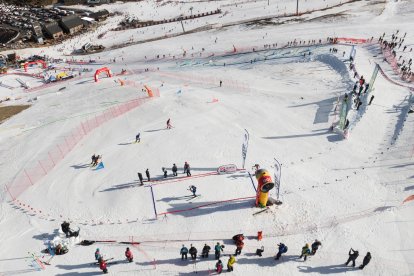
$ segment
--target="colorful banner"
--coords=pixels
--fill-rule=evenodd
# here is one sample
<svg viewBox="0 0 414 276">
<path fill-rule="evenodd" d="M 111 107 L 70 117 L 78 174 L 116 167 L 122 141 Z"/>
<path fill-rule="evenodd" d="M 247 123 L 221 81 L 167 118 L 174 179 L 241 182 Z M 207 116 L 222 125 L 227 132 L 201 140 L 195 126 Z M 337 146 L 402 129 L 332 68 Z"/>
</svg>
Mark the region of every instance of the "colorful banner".
<svg viewBox="0 0 414 276">
<path fill-rule="evenodd" d="M 347 100 L 344 98 L 342 102 L 341 110 L 340 113 L 339 126 L 342 131 L 345 127 L 346 118 L 347 114 L 348 106 Z"/>
<path fill-rule="evenodd" d="M 249 134 L 247 130 L 245 128 L 244 141 L 242 147 L 242 156 L 243 160 L 242 167 L 244 170 L 245 166 L 245 162 L 247 154 L 249 139 Z"/>
<path fill-rule="evenodd" d="M 372 91 L 373 87 L 374 84 L 379 70 L 379 66 L 377 63 L 375 67 L 369 83 L 369 87 L 367 93 L 368 94 Z"/>
<path fill-rule="evenodd" d="M 233 173 L 237 171 L 237 166 L 234 164 L 229 164 L 227 165 L 223 165 L 218 168 L 217 171 L 220 174 Z"/>
<path fill-rule="evenodd" d="M 275 181 L 275 186 L 276 190 L 277 200 L 279 200 L 280 188 L 281 170 L 281 165 L 276 158 L 274 158 L 275 164 L 274 163 L 275 169 L 274 175 Z"/>
<path fill-rule="evenodd" d="M 350 54 L 350 58 L 349 59 L 355 60 L 356 50 L 354 45 L 353 44 Z"/>
</svg>

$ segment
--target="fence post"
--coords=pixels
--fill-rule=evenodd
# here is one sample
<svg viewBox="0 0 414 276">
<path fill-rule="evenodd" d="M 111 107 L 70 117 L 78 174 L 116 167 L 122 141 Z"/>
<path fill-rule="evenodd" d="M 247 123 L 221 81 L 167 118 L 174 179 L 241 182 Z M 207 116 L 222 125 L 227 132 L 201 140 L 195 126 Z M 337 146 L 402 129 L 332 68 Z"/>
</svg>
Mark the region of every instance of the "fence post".
<svg viewBox="0 0 414 276">
<path fill-rule="evenodd" d="M 26 170 L 25 168 L 24 171 L 24 172 L 27 177 L 28 178 L 30 183 L 31 183 L 32 186 L 33 184 L 32 179 L 31 179 Z"/>
<path fill-rule="evenodd" d="M 40 159 L 38 162 L 43 171 L 44 171 L 45 175 L 47 174 L 47 173 L 42 164 L 41 163 Z"/>
<path fill-rule="evenodd" d="M 86 134 L 86 132 L 84 126 L 82 121 L 81 126 L 84 133 L 85 136 Z"/>
<path fill-rule="evenodd" d="M 62 160 L 64 157 L 64 156 L 63 152 L 58 144 L 57 146 L 62 156 Z"/>
<path fill-rule="evenodd" d="M 7 185 L 8 184 L 5 185 L 6 189 L 13 200 L 14 202 L 15 198 L 15 196 L 14 198 L 10 191 Z"/>
<path fill-rule="evenodd" d="M 53 159 L 50 154 L 50 152 L 48 152 L 48 155 L 51 160 L 53 164 L 53 168 L 55 165 L 55 163 Z"/>
</svg>

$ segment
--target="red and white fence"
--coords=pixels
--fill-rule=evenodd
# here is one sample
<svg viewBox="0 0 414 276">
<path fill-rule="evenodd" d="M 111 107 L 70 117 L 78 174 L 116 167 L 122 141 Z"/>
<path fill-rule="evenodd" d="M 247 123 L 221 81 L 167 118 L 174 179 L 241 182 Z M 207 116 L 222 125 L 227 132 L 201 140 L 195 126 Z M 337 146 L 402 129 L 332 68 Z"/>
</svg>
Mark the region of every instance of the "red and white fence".
<svg viewBox="0 0 414 276">
<path fill-rule="evenodd" d="M 68 155 L 81 140 L 92 131 L 107 122 L 141 105 L 152 98 L 148 97 L 135 99 L 112 107 L 111 107 L 100 114 L 86 120 L 68 134 L 45 154 L 44 158 L 34 161 L 27 167 L 23 168 L 14 180 L 7 184 L 5 187 L 10 197 L 14 200 L 20 196 L 27 188 L 41 180 L 45 176 L 67 155 Z M 153 89 L 153 93 L 155 97 L 159 97 L 159 89 Z"/>
</svg>

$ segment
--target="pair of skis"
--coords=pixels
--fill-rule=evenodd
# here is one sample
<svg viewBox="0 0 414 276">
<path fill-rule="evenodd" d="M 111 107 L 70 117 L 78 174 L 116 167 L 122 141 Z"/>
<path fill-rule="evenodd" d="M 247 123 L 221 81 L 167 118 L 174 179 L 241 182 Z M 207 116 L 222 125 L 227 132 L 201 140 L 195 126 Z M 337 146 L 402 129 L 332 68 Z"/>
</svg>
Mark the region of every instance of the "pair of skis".
<svg viewBox="0 0 414 276">
<path fill-rule="evenodd" d="M 187 202 L 188 200 L 190 204 L 194 199 L 197 199 L 201 197 L 201 195 L 199 194 L 194 196 L 193 195 L 188 197 L 192 197 L 188 199 L 186 199 Z"/>
</svg>

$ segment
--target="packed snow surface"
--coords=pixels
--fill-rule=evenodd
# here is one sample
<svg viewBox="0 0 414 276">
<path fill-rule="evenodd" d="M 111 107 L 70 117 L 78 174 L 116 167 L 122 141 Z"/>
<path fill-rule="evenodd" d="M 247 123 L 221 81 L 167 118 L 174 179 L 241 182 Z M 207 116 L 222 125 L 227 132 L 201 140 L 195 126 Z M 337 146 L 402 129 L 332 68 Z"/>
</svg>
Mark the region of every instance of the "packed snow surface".
<svg viewBox="0 0 414 276">
<path fill-rule="evenodd" d="M 98 7 L 122 14 L 110 18 L 96 30 L 54 46 L 17 51 L 23 57 L 38 54 L 62 59 L 50 73 L 76 71 L 76 78 L 47 86 L 37 78 L 15 74 L 0 76 L 0 97 L 11 99 L 4 104 L 31 104 L 30 108 L 0 124 L 1 179 L 0 240 L 0 275 L 98 275 L 102 273 L 94 261 L 94 252 L 98 247 L 106 259 L 115 258 L 107 264 L 110 275 L 215 275 L 214 251 L 208 259 L 181 260 L 180 248 L 193 244 L 200 254 L 205 243 L 213 247 L 218 242 L 225 244 L 222 260 L 225 266 L 236 248 L 231 238 L 243 232 L 245 245 L 234 266 L 234 275 L 297 275 L 301 274 L 414 275 L 413 237 L 414 221 L 413 202 L 401 203 L 414 191 L 414 116 L 407 111 L 414 100 L 410 83 L 401 81 L 384 59 L 377 40 L 385 31 L 387 39 L 398 30 L 400 38 L 406 33 L 404 45 L 413 46 L 414 3 L 410 1 L 299 1 L 301 16 L 285 16 L 296 12 L 296 1 L 173 1 L 126 3 L 119 2 Z M 327 44 L 327 37 L 364 38 L 373 42 L 356 45 L 355 67 L 368 83 L 377 62 L 388 77 L 378 74 L 372 93 L 375 97 L 372 103 L 350 111 L 350 125 L 348 134 L 329 130 L 338 120 L 343 95 L 351 91 L 356 80 L 349 68 L 350 44 Z M 258 164 L 273 175 L 276 158 L 281 164 L 280 205 L 270 207 L 268 211 L 255 215 L 261 209 L 254 207 L 257 183 L 252 166 Z M 59 225 L 65 220 L 80 228 L 80 237 L 66 241 L 69 253 L 53 258 L 48 266 L 33 262 L 32 253 L 45 263 L 51 256 L 41 252 L 51 240 L 62 235 Z M 179 22 L 121 31 L 112 31 L 125 16 L 142 20 L 160 20 L 217 10 L 222 9 L 220 14 Z M 106 45 L 108 51 L 88 56 L 71 56 L 72 51 L 87 42 Z M 368 251 L 373 258 L 364 270 L 345 265 L 350 247 L 359 251 L 358 267 Z M 316 239 L 322 241 L 322 247 L 305 262 L 299 258 L 302 247 Z M 245 129 L 249 134 L 249 146 L 244 171 L 242 167 L 242 146 Z M 113 77 L 100 76 L 99 82 L 94 82 L 93 73 L 104 65 L 112 70 Z M 100 154 L 105 168 L 96 170 L 89 166 L 93 154 Z M 218 166 L 236 164 L 239 170 L 230 174 L 217 174 Z M 280 241 L 288 246 L 288 252 L 278 261 L 274 260 Z M 124 251 L 128 245 L 135 257 L 132 263 L 125 262 Z M 196 186 L 199 197 L 190 200 L 190 185 Z M 408 60 L 413 54 L 400 48 L 397 54 Z M 191 165 L 191 178 L 183 173 L 184 161 Z M 78 245 L 81 240 L 101 241 L 89 246 Z M 175 162 L 178 167 L 178 176 L 173 178 L 171 168 Z M 148 99 L 145 85 L 155 92 L 156 96 Z M 43 73 L 39 68 L 29 68 L 29 74 Z M 144 185 L 139 186 L 138 171 L 144 176 Z M 146 182 L 145 169 L 150 171 L 152 182 Z M 261 258 L 254 253 L 263 246 L 265 250 Z M 82 60 L 96 63 L 77 64 L 69 61 Z M 136 133 L 141 133 L 141 143 L 135 143 Z M 257 231 L 262 231 L 263 239 L 258 242 Z M 164 180 L 162 168 L 167 168 L 168 176 Z M 22 89 L 21 82 L 26 83 L 30 89 Z M 165 128 L 169 118 L 173 128 Z M 269 195 L 276 199 L 276 188 Z M 296 39 L 297 45 L 286 47 Z M 23 73 L 20 68 L 10 73 Z"/>
</svg>

